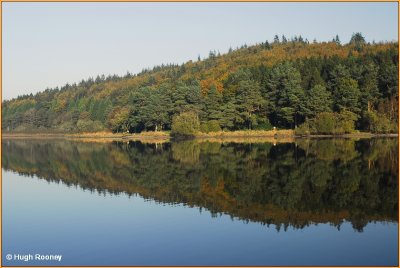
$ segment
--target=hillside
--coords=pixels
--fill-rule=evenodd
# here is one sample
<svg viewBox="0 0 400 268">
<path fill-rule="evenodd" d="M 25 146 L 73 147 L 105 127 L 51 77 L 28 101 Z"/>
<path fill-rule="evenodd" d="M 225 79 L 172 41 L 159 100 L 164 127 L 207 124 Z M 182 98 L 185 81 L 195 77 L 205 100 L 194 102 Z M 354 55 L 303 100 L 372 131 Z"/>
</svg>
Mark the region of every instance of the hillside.
<svg viewBox="0 0 400 268">
<path fill-rule="evenodd" d="M 294 128 L 302 124 L 302 129 L 315 128 L 317 132 L 329 132 L 329 126 L 347 133 L 355 129 L 376 132 L 397 132 L 398 108 L 398 43 L 367 44 L 361 34 L 355 34 L 347 45 L 341 45 L 338 39 L 331 42 L 311 43 L 299 37 L 289 40 L 283 39 L 239 48 L 222 55 L 212 51 L 207 59 L 187 62 L 181 65 L 161 65 L 134 75 L 128 73 L 123 77 L 103 75 L 59 88 L 49 89 L 34 95 L 27 95 L 2 102 L 2 132 L 90 132 L 108 130 L 115 132 L 132 132 L 170 130 L 173 117 L 188 111 L 196 115 L 200 122 L 202 131 L 251 129 Z M 337 122 L 350 123 L 341 125 Z"/>
</svg>

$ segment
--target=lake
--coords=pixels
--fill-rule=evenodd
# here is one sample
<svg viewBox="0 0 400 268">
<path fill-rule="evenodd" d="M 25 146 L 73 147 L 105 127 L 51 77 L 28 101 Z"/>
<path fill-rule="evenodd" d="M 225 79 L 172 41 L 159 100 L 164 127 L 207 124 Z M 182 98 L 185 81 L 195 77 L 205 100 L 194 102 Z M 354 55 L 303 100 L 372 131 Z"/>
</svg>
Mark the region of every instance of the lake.
<svg viewBox="0 0 400 268">
<path fill-rule="evenodd" d="M 120 142 L 98 143 L 61 140 L 2 140 L 2 261 L 4 266 L 110 265 L 115 266 L 180 265 L 237 265 L 250 266 L 299 265 L 398 266 L 398 143 L 397 139 L 340 139 L 298 140 L 286 143 L 222 143 L 197 140 L 155 144 L 135 142 Z"/>
</svg>

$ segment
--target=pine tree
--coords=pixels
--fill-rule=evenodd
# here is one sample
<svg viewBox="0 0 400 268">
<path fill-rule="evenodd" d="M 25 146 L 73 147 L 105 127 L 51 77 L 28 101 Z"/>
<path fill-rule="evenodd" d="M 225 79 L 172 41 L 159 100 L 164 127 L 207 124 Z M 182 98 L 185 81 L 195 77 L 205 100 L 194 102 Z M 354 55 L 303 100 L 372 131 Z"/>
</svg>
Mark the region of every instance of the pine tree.
<svg viewBox="0 0 400 268">
<path fill-rule="evenodd" d="M 305 105 L 306 109 L 305 116 L 308 118 L 312 118 L 316 116 L 318 114 L 324 112 L 331 112 L 333 103 L 332 96 L 331 94 L 324 86 L 320 85 L 316 85 L 307 93 L 306 98 Z"/>
<path fill-rule="evenodd" d="M 205 99 L 205 110 L 207 114 L 207 120 L 215 120 L 219 121 L 222 117 L 221 106 L 222 99 L 222 95 L 218 92 L 215 86 L 212 86 L 207 95 Z"/>
<path fill-rule="evenodd" d="M 253 128 L 257 123 L 257 113 L 261 111 L 265 105 L 265 100 L 262 98 L 259 84 L 247 77 L 247 79 L 239 82 L 236 94 L 236 100 L 235 102 L 237 114 L 237 121 L 242 124 L 249 129 Z"/>
<path fill-rule="evenodd" d="M 276 35 L 274 37 L 274 44 L 279 44 L 280 42 L 279 37 L 280 36 Z"/>
<path fill-rule="evenodd" d="M 331 77 L 332 77 L 329 84 L 332 94 L 334 98 L 334 107 L 336 111 L 340 111 L 344 109 L 348 110 L 355 113 L 359 112 L 360 110 L 359 106 L 360 92 L 357 81 L 353 79 L 350 75 L 349 70 L 345 66 L 341 65 L 337 65 L 332 72 Z"/>
<path fill-rule="evenodd" d="M 269 106 L 269 113 L 273 115 L 273 123 L 280 124 L 293 127 L 300 123 L 299 120 L 304 115 L 305 105 L 305 95 L 304 91 L 301 87 L 301 77 L 299 71 L 293 67 L 291 63 L 288 62 L 280 64 L 273 68 L 271 74 L 267 87 L 267 98 L 270 102 Z"/>
<path fill-rule="evenodd" d="M 335 40 L 335 41 L 337 45 L 341 45 L 341 43 L 338 35 L 336 35 Z"/>
</svg>

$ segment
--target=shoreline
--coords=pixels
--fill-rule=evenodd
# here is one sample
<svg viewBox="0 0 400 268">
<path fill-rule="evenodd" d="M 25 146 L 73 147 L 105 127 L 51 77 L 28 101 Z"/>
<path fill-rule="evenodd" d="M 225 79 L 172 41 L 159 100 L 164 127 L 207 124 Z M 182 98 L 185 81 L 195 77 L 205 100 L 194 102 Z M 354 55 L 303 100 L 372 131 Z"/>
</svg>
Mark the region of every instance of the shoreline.
<svg viewBox="0 0 400 268">
<path fill-rule="evenodd" d="M 191 139 L 205 141 L 216 141 L 225 142 L 234 141 L 238 139 L 256 141 L 254 140 L 274 142 L 285 142 L 293 141 L 297 139 L 339 138 L 387 138 L 398 137 L 398 133 L 379 134 L 364 132 L 336 135 L 323 135 L 319 134 L 315 135 L 295 135 L 294 130 L 278 130 L 272 131 L 247 130 L 245 131 L 237 131 L 200 133 L 190 138 Z M 146 132 L 129 134 L 123 133 L 100 132 L 86 133 L 2 133 L 2 139 L 68 139 L 73 140 L 105 142 L 116 141 L 135 141 L 159 143 L 160 142 L 168 142 L 173 139 L 169 132 L 163 132 Z"/>
</svg>

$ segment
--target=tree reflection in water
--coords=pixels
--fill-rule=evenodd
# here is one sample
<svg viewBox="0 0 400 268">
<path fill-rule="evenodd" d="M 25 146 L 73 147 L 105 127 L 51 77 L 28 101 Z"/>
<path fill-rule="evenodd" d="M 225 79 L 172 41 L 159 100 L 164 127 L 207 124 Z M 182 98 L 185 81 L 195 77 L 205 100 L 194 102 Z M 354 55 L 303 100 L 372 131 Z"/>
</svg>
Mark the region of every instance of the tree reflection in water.
<svg viewBox="0 0 400 268">
<path fill-rule="evenodd" d="M 181 203 L 210 211 L 213 216 L 223 213 L 237 219 L 276 225 L 278 229 L 290 226 L 301 228 L 313 223 L 331 223 L 339 228 L 344 220 L 350 221 L 355 229 L 361 231 L 369 221 L 398 221 L 398 139 L 365 139 L 359 140 L 341 139 L 301 140 L 290 143 L 225 143 L 198 141 L 183 141 L 174 143 L 154 144 L 143 144 L 138 142 L 90 143 L 61 140 L 2 140 L 2 167 L 6 170 L 11 170 L 23 175 L 34 175 L 49 181 L 61 181 L 68 185 L 78 185 L 83 188 L 101 192 L 136 194 L 165 203 Z"/>
</svg>

